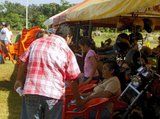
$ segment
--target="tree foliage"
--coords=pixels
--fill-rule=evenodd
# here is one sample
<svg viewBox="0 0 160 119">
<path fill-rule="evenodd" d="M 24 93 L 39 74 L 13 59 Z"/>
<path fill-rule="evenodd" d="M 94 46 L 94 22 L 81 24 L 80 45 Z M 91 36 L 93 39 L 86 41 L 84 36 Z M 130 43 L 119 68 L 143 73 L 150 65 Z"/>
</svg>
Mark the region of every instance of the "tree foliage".
<svg viewBox="0 0 160 119">
<path fill-rule="evenodd" d="M 45 4 L 35 5 L 33 4 L 28 6 L 28 15 L 29 27 L 31 27 L 37 25 L 43 28 L 45 28 L 45 26 L 43 24 L 44 21 L 50 17 L 63 11 L 68 8 L 72 6 L 72 4 L 71 4 L 65 0 L 61 0 L 61 4 L 60 5 L 55 3 Z M 3 6 L 6 6 L 4 7 L 8 10 L 5 12 L 0 12 L 0 22 L 6 22 L 10 24 L 12 28 L 16 30 L 20 30 L 25 27 L 26 15 L 26 6 L 22 5 L 18 3 L 14 3 L 8 2 L 6 1 Z"/>
</svg>

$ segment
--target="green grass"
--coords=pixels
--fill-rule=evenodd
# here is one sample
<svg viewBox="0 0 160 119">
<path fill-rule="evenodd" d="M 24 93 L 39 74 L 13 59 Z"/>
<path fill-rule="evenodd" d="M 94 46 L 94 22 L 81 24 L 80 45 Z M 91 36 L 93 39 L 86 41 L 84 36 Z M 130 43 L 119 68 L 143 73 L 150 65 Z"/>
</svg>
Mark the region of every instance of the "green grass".
<svg viewBox="0 0 160 119">
<path fill-rule="evenodd" d="M 119 33 L 102 33 L 101 36 L 94 36 L 93 38 L 95 42 L 97 47 L 100 47 L 101 45 L 101 41 L 104 41 L 108 39 L 109 38 L 113 39 L 112 40 L 112 44 L 114 42 L 118 34 Z"/>
<path fill-rule="evenodd" d="M 101 41 L 104 41 L 108 39 L 109 38 L 113 39 L 112 40 L 112 44 L 114 44 L 115 41 L 117 36 L 119 36 L 117 35 L 121 33 L 119 32 L 114 32 L 116 33 L 112 32 L 105 32 L 100 35 L 102 36 L 94 36 L 93 38 L 95 42 L 97 47 L 100 47 L 101 45 Z M 144 39 L 147 33 L 147 38 L 144 42 L 144 46 L 145 44 L 146 46 L 148 41 L 150 43 L 149 47 L 152 49 L 156 47 L 158 44 L 158 37 L 160 36 L 159 33 L 160 32 L 155 32 L 148 34 L 150 33 L 143 32 L 143 34 L 142 32 Z M 127 34 L 129 34 L 128 32 Z"/>
<path fill-rule="evenodd" d="M 13 89 L 14 84 L 16 76 L 15 77 L 16 73 L 14 70 L 14 63 L 13 65 L 11 61 L 6 61 L 6 63 L 4 64 L 0 64 L 0 119 L 18 119 L 20 118 L 21 102 L 21 98 Z"/>
</svg>

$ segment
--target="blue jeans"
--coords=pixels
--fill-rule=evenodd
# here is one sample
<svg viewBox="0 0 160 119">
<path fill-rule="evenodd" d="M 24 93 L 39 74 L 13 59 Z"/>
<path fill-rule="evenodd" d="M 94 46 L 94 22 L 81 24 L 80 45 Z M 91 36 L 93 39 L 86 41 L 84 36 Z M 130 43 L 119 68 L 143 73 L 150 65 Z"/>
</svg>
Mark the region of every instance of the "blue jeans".
<svg viewBox="0 0 160 119">
<path fill-rule="evenodd" d="M 62 112 L 63 102 L 64 101 L 55 99 L 42 96 L 36 95 L 26 95 L 25 98 L 26 107 L 27 115 L 29 119 L 62 119 Z"/>
<path fill-rule="evenodd" d="M 21 115 L 20 119 L 29 119 L 27 116 L 26 105 L 25 101 L 25 97 L 23 95 L 22 97 L 22 106 Z"/>
</svg>

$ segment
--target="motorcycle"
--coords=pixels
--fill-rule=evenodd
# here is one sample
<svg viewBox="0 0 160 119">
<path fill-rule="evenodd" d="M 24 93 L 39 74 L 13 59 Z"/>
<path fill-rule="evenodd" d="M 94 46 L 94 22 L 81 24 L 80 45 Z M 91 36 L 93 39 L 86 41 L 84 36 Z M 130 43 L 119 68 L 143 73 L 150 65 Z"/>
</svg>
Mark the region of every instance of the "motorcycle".
<svg viewBox="0 0 160 119">
<path fill-rule="evenodd" d="M 159 96 L 160 88 L 157 86 L 160 86 L 160 76 L 158 73 L 151 69 L 146 68 L 148 67 L 141 66 L 141 67 L 137 69 L 137 74 L 130 77 L 130 82 L 121 94 L 118 99 L 119 100 L 124 102 L 128 105 L 126 109 L 122 109 L 114 113 L 112 118 L 115 119 L 159 119 L 160 117 L 160 94 Z"/>
</svg>

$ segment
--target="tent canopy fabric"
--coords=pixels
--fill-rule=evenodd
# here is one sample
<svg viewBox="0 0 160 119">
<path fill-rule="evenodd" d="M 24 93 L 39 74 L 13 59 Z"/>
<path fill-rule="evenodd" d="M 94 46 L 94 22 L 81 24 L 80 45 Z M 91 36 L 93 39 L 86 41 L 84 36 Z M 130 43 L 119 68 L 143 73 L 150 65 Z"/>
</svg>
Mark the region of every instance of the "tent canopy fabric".
<svg viewBox="0 0 160 119">
<path fill-rule="evenodd" d="M 79 7 L 76 8 L 72 11 L 66 17 L 66 21 L 80 21 L 91 20 L 100 19 L 109 18 L 117 16 L 123 15 L 134 12 L 138 10 L 143 8 L 143 9 L 154 6 L 160 3 L 160 0 L 89 0 L 88 2 L 92 3 L 87 6 L 83 6 Z M 97 1 L 98 2 L 93 2 L 93 1 Z"/>
<path fill-rule="evenodd" d="M 160 5 L 160 0 L 86 0 L 74 6 L 52 17 L 47 20 L 50 20 L 47 25 L 57 25 L 65 22 L 88 21 L 90 20 L 95 21 L 99 21 L 99 20 L 111 18 L 119 16 L 126 16 L 131 14 L 129 13 L 137 13 L 141 15 L 146 15 L 153 17 L 160 17 Z M 156 9 L 152 9 L 152 7 L 158 5 L 159 5 Z M 47 19 L 45 22 L 46 23 Z"/>
<path fill-rule="evenodd" d="M 62 16 L 67 15 L 64 13 L 67 13 L 68 9 L 64 11 L 53 16 L 46 20 L 43 24 L 46 26 L 52 25 L 54 23 L 55 24 L 59 24 L 59 20 L 62 24 L 62 22 L 65 22 L 65 17 Z"/>
</svg>

